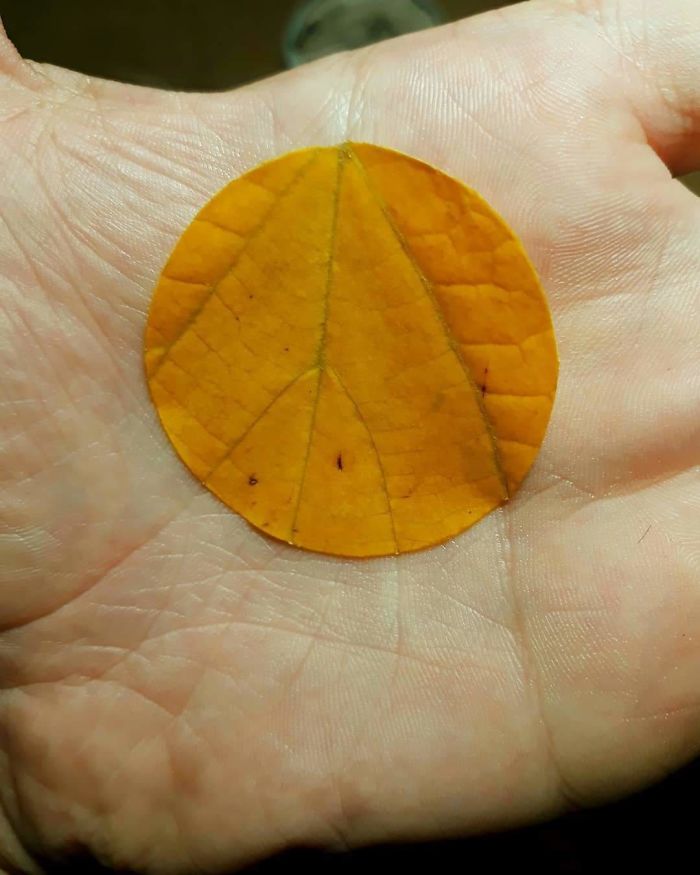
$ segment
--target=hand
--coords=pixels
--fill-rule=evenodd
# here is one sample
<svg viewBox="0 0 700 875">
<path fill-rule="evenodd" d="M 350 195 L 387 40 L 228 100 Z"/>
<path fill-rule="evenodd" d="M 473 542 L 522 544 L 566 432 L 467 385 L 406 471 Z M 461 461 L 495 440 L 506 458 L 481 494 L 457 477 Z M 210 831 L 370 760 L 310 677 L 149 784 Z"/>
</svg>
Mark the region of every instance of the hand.
<svg viewBox="0 0 700 875">
<path fill-rule="evenodd" d="M 327 60 L 229 94 L 180 95 L 103 82 L 21 61 L 5 39 L 0 50 L 0 156 L 1 432 L 0 747 L 0 848 L 11 871 L 37 872 L 44 861 L 82 849 L 116 866 L 146 872 L 211 871 L 259 857 L 290 843 L 354 844 L 403 837 L 419 838 L 505 826 L 620 795 L 658 778 L 694 754 L 700 739 L 700 202 L 672 176 L 700 167 L 700 6 L 696 0 L 554 0 L 535 2 Z M 208 494 L 181 465 L 155 418 L 142 372 L 142 335 L 153 284 L 175 240 L 198 208 L 225 183 L 260 161 L 298 147 L 350 138 L 398 148 L 437 165 L 480 191 L 522 236 L 551 299 L 561 358 L 560 388 L 548 436 L 531 476 L 514 501 L 444 547 L 398 558 L 359 562 L 312 555 L 265 539 Z"/>
</svg>

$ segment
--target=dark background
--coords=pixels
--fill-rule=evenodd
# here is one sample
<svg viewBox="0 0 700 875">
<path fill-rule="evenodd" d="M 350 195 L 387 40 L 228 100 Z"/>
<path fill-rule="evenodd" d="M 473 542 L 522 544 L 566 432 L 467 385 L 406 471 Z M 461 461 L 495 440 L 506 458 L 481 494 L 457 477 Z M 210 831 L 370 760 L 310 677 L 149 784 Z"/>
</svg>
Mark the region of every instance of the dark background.
<svg viewBox="0 0 700 875">
<path fill-rule="evenodd" d="M 284 30 L 294 10 L 305 4 L 299 0 L 1 0 L 0 9 L 8 32 L 27 56 L 110 78 L 191 90 L 205 90 L 226 88 L 274 73 L 283 68 L 282 43 Z M 457 19 L 476 12 L 508 4 L 507 0 L 434 0 L 448 19 Z"/>
<path fill-rule="evenodd" d="M 297 0 L 43 0 L 0 0 L 0 13 L 10 36 L 25 56 L 109 78 L 178 89 L 211 90 L 231 87 L 283 69 L 282 37 Z M 700 857 L 696 840 L 700 760 L 642 794 L 598 810 L 575 813 L 551 823 L 491 836 L 411 845 L 386 846 L 336 854 L 300 849 L 268 860 L 250 869 L 247 875 L 286 875 L 297 870 L 308 875 L 355 875 L 404 870 L 470 873 L 532 872 L 583 875 L 661 871 L 665 873 L 700 872 Z M 449 20 L 508 3 L 500 0 L 436 0 Z M 51 872 L 79 873 L 101 871 L 78 852 L 64 866 L 49 868 Z M 700 173 L 687 180 L 700 194 Z"/>
</svg>

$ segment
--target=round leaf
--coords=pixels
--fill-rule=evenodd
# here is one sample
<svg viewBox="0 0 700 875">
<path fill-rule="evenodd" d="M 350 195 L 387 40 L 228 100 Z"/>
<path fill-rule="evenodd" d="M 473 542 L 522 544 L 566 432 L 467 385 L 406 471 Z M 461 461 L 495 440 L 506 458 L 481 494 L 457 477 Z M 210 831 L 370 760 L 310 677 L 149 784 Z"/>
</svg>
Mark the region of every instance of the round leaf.
<svg viewBox="0 0 700 875">
<path fill-rule="evenodd" d="M 410 551 L 436 544 L 468 528 L 514 494 L 532 464 L 543 438 L 554 398 L 558 367 L 550 314 L 534 268 L 513 232 L 478 194 L 425 163 L 374 145 L 348 143 L 292 153 L 259 167 L 230 183 L 201 210 L 179 241 L 158 282 L 148 320 L 145 357 L 149 387 L 164 428 L 175 449 L 192 473 L 227 505 L 267 534 L 304 548 L 343 556 L 373 556 Z"/>
</svg>

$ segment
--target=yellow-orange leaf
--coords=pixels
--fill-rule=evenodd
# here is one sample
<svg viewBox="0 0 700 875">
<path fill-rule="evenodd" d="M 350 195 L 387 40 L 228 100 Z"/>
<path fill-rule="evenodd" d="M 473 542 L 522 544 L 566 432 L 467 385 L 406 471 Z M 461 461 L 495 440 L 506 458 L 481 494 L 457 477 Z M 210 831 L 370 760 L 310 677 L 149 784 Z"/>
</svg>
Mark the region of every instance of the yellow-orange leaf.
<svg viewBox="0 0 700 875">
<path fill-rule="evenodd" d="M 349 144 L 294 152 L 257 168 L 229 184 L 204 207 L 180 239 L 163 272 L 154 295 L 145 338 L 148 384 L 164 428 L 184 463 L 209 490 L 262 531 L 300 547 L 344 556 L 374 556 L 414 550 L 443 541 L 467 528 L 515 493 L 542 443 L 557 380 L 557 356 L 548 308 L 534 269 L 513 232 L 478 194 L 419 160 L 373 145 Z"/>
</svg>

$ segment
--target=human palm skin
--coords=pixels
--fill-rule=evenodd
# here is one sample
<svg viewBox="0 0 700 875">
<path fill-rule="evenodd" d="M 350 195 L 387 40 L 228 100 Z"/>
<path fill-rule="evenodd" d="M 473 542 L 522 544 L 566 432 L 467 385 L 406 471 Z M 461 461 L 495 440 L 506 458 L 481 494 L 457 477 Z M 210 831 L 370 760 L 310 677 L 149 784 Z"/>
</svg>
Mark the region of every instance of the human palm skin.
<svg viewBox="0 0 700 875">
<path fill-rule="evenodd" d="M 470 832 L 522 822 L 622 794 L 660 777 L 695 753 L 700 743 L 700 201 L 672 177 L 700 166 L 700 5 L 694 0 L 560 1 L 524 5 L 329 60 L 229 94 L 186 96 L 100 82 L 21 61 L 5 39 L 0 50 L 0 369 L 0 511 L 0 855 L 8 872 L 40 872 L 40 863 L 81 847 L 113 866 L 149 873 L 218 871 L 299 842 L 338 846 Z M 481 191 L 523 237 L 550 297 L 561 356 L 560 386 L 548 437 L 528 481 L 512 502 L 448 544 L 415 555 L 351 562 L 306 553 L 260 536 L 194 481 L 170 448 L 148 399 L 142 368 L 142 336 L 153 282 L 179 233 L 201 204 L 233 176 L 290 148 L 349 140 L 375 141 L 432 162 Z"/>
</svg>

